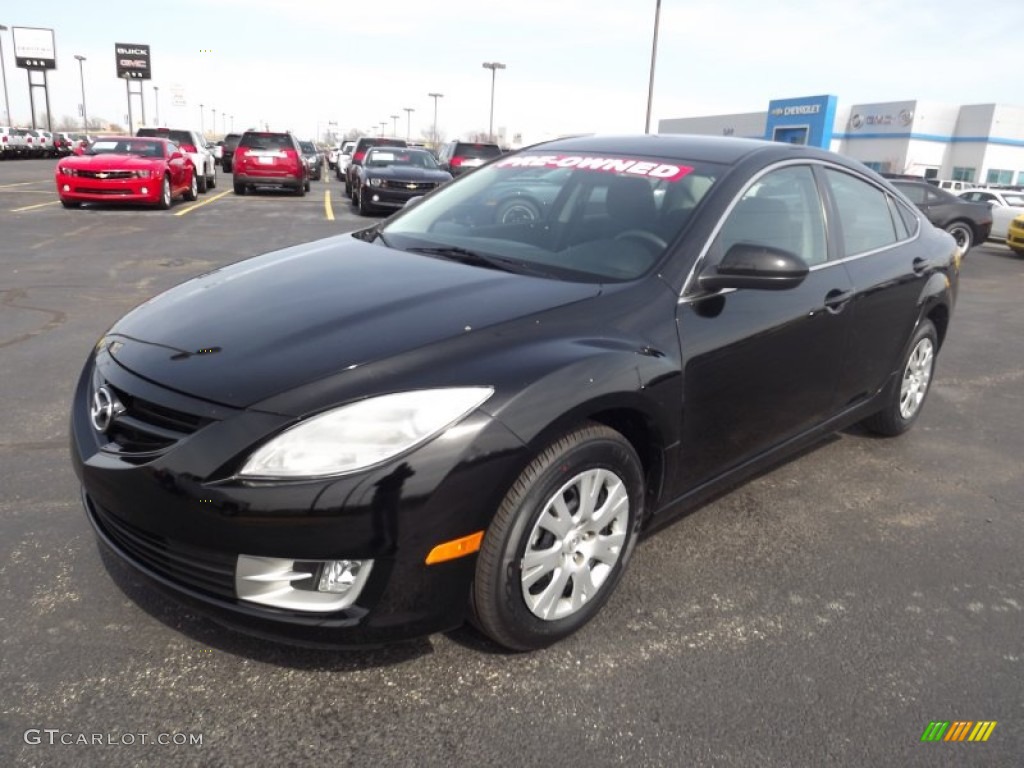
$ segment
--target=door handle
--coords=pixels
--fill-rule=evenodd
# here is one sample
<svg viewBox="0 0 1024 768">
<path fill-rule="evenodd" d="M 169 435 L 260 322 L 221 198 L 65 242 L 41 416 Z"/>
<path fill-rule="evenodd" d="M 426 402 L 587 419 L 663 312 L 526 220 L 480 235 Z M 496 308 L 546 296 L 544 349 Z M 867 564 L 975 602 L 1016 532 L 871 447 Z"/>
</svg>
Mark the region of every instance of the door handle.
<svg viewBox="0 0 1024 768">
<path fill-rule="evenodd" d="M 833 289 L 826 294 L 824 304 L 826 309 L 830 312 L 835 314 L 842 311 L 845 306 L 854 295 L 853 289 L 847 290 Z"/>
<path fill-rule="evenodd" d="M 915 274 L 920 274 L 926 270 L 929 264 L 927 259 L 920 257 L 915 257 L 912 262 L 912 269 Z"/>
</svg>

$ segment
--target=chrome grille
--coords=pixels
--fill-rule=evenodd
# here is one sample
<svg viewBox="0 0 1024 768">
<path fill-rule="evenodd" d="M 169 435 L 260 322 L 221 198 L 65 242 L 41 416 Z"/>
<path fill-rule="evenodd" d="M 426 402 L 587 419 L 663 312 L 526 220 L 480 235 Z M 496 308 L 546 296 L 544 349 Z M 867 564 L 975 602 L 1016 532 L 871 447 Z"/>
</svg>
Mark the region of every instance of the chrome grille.
<svg viewBox="0 0 1024 768">
<path fill-rule="evenodd" d="M 108 180 L 113 180 L 133 178 L 135 172 L 131 171 L 100 171 L 78 170 L 77 176 L 84 178 Z"/>
<path fill-rule="evenodd" d="M 383 187 L 393 189 L 401 189 L 409 191 L 426 191 L 433 190 L 438 184 L 434 182 L 415 182 L 392 180 L 384 180 Z"/>
<path fill-rule="evenodd" d="M 112 391 L 125 408 L 125 412 L 115 418 L 106 434 L 109 443 L 103 446 L 103 450 L 120 454 L 150 455 L 167 449 L 182 439 L 211 423 L 211 419 L 165 407 L 132 395 L 107 383 L 107 388 Z"/>
</svg>

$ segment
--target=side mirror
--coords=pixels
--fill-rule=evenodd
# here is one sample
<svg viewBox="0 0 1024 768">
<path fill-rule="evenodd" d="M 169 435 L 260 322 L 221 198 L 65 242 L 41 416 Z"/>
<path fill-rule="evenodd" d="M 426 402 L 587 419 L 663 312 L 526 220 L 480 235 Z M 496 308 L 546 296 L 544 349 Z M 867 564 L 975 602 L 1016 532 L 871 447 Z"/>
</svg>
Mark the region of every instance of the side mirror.
<svg viewBox="0 0 1024 768">
<path fill-rule="evenodd" d="M 796 287 L 804 280 L 809 271 L 808 265 L 795 253 L 774 247 L 741 242 L 732 246 L 718 265 L 699 277 L 698 281 L 703 290 L 714 291 L 728 288 L 737 289 L 784 290 Z"/>
</svg>

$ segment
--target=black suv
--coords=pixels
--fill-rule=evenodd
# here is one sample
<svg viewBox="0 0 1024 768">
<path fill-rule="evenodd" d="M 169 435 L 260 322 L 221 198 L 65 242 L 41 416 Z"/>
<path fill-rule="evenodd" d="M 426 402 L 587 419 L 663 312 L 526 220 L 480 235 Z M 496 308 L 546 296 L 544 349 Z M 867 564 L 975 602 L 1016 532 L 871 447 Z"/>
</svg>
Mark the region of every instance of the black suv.
<svg viewBox="0 0 1024 768">
<path fill-rule="evenodd" d="M 890 182 L 922 211 L 933 225 L 950 233 L 954 238 L 965 255 L 973 245 L 986 241 L 990 233 L 993 222 L 991 209 L 988 204 L 968 202 L 923 180 L 917 181 L 897 179 Z"/>
<path fill-rule="evenodd" d="M 360 137 L 356 142 L 352 150 L 352 156 L 345 174 L 345 194 L 351 198 L 353 186 L 356 184 L 355 169 L 362 164 L 364 156 L 370 147 L 383 146 L 406 147 L 407 143 L 404 139 L 377 137 Z"/>
<path fill-rule="evenodd" d="M 446 144 L 439 153 L 439 164 L 442 169 L 447 171 L 455 177 L 471 171 L 492 159 L 501 155 L 502 151 L 499 145 L 490 143 L 482 143 L 458 141 L 453 141 Z"/>
<path fill-rule="evenodd" d="M 221 166 L 223 171 L 228 173 L 232 171 L 232 159 L 242 134 L 230 133 L 224 137 L 222 147 Z"/>
</svg>

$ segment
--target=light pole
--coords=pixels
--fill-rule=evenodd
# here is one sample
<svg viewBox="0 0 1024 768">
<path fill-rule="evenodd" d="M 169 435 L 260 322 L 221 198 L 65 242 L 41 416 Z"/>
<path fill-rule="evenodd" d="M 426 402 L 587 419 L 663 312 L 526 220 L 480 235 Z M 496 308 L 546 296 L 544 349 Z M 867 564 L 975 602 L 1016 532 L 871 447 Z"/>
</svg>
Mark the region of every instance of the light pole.
<svg viewBox="0 0 1024 768">
<path fill-rule="evenodd" d="M 154 94 L 156 114 L 156 125 L 159 126 L 160 124 L 159 109 L 159 87 L 154 85 Z"/>
<path fill-rule="evenodd" d="M 234 116 L 233 113 L 230 117 L 231 123 L 230 122 L 231 128 L 232 133 L 233 131 L 233 126 Z"/>
<path fill-rule="evenodd" d="M 75 55 L 74 58 L 79 62 L 80 68 L 80 77 L 82 101 L 83 129 L 84 134 L 88 134 L 88 126 L 86 100 L 84 85 L 84 61 L 86 61 L 86 57 L 81 55 Z"/>
<path fill-rule="evenodd" d="M 212 113 L 212 131 L 215 135 L 216 131 L 216 117 L 217 109 L 211 107 Z"/>
<path fill-rule="evenodd" d="M 201 134 L 205 135 L 204 112 L 204 104 L 200 104 L 201 131 Z"/>
<path fill-rule="evenodd" d="M 432 92 L 427 96 L 434 99 L 434 110 L 433 133 L 432 137 L 434 148 L 436 151 L 438 148 L 437 117 L 438 99 L 444 96 L 444 94 Z"/>
<path fill-rule="evenodd" d="M 8 92 L 6 77 L 6 73 L 2 49 L 2 34 L 0 34 L 0 72 L 2 72 L 4 89 L 6 122 L 7 125 L 13 125 L 10 112 Z M 8 27 L 0 24 L 0 33 L 8 31 Z"/>
<path fill-rule="evenodd" d="M 505 70 L 507 65 L 497 62 L 483 62 L 483 68 L 492 70 L 492 83 L 491 94 L 490 111 L 489 130 L 488 134 L 490 141 L 494 142 L 493 123 L 494 101 L 496 71 L 499 69 Z"/>
<path fill-rule="evenodd" d="M 660 14 L 661 0 L 656 0 L 656 7 L 652 47 L 649 83 L 649 88 L 645 127 L 645 134 L 650 133 L 650 124 L 653 94 L 656 57 Z"/>
<path fill-rule="evenodd" d="M 383 137 L 384 135 L 385 130 L 386 126 L 386 121 L 381 121 L 380 124 L 381 128 L 380 131 L 380 136 Z"/>
<path fill-rule="evenodd" d="M 407 135 L 406 140 L 409 141 L 411 136 L 411 114 L 416 109 L 407 107 L 402 109 L 407 112 Z"/>
<path fill-rule="evenodd" d="M 398 115 L 392 115 L 390 116 L 393 121 L 393 137 L 397 139 L 397 121 L 400 116 Z"/>
</svg>

